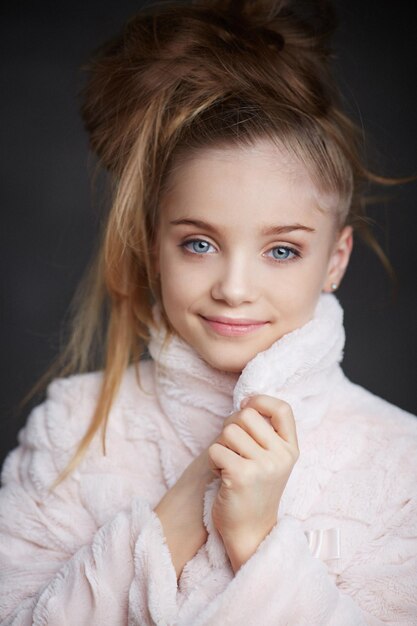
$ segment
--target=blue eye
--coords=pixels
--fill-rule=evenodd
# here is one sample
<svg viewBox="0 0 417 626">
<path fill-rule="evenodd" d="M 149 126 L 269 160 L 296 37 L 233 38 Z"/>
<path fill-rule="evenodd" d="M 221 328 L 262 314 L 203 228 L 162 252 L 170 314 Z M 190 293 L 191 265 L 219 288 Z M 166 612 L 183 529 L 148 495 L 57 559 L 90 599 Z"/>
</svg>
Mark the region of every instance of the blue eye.
<svg viewBox="0 0 417 626">
<path fill-rule="evenodd" d="M 283 261 L 290 260 L 300 255 L 296 250 L 290 247 L 286 246 L 278 246 L 271 249 L 273 254 L 273 258 L 279 261 Z"/>
<path fill-rule="evenodd" d="M 215 248 L 208 242 L 201 239 L 191 239 L 180 244 L 180 247 L 186 249 L 189 253 L 201 256 L 209 252 L 210 247 Z M 277 246 L 268 251 L 273 253 L 273 259 L 277 261 L 290 261 L 300 256 L 299 252 L 293 248 L 286 246 Z"/>
<path fill-rule="evenodd" d="M 192 239 L 194 240 L 189 240 L 182 243 L 181 246 L 190 252 L 196 254 L 204 254 L 208 251 L 208 247 L 212 245 L 204 240 L 196 239 Z M 191 250 L 187 247 L 187 246 L 191 246 Z"/>
</svg>

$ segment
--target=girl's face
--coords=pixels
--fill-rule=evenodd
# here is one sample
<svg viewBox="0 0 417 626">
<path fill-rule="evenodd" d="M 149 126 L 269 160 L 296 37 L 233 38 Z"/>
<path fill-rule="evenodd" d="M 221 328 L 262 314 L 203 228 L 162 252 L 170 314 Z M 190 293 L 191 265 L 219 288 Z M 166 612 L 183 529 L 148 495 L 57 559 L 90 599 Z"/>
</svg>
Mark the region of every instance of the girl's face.
<svg viewBox="0 0 417 626">
<path fill-rule="evenodd" d="M 174 329 L 207 363 L 220 370 L 239 373 L 257 353 L 266 349 L 285 334 L 305 324 L 312 316 L 321 291 L 330 291 L 331 283 L 339 284 L 348 262 L 352 246 L 352 228 L 347 226 L 338 232 L 334 208 L 338 200 L 320 193 L 312 183 L 305 166 L 268 142 L 264 141 L 251 148 L 210 149 L 185 164 L 175 172 L 170 190 L 162 201 L 155 253 L 156 267 L 160 277 L 163 306 Z M 252 319 L 257 325 L 250 327 L 235 323 Z M 220 316 L 222 322 L 206 321 Z"/>
</svg>

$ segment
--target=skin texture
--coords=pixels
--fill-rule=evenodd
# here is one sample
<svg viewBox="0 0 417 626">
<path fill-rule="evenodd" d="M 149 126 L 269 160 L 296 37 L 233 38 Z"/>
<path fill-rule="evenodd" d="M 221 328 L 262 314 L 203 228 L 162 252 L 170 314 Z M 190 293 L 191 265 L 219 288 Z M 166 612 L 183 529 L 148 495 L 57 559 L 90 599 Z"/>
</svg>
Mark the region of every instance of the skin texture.
<svg viewBox="0 0 417 626">
<path fill-rule="evenodd" d="M 328 196 L 321 194 L 313 184 L 305 166 L 267 142 L 263 141 L 252 148 L 208 150 L 176 170 L 171 189 L 162 202 L 155 256 L 156 267 L 160 277 L 163 306 L 176 332 L 199 353 L 206 362 L 219 370 L 240 373 L 249 360 L 287 333 L 303 325 L 311 318 L 321 291 L 330 291 L 331 283 L 339 284 L 346 268 L 352 246 L 352 230 L 349 225 L 337 231 L 335 211 Z M 253 334 L 239 337 L 221 337 L 203 322 L 201 316 L 222 316 L 254 319 L 268 323 Z M 297 224 L 315 231 L 297 230 L 264 236 L 260 231 L 266 225 L 290 226 Z M 216 227 L 216 232 L 190 224 L 172 224 L 176 219 L 203 220 Z M 339 200 L 333 197 L 333 206 Z"/>
<path fill-rule="evenodd" d="M 287 333 L 303 325 L 312 318 L 321 291 L 331 291 L 332 283 L 339 285 L 349 261 L 353 242 L 351 226 L 338 228 L 336 213 L 338 198 L 322 192 L 314 185 L 305 165 L 267 141 L 260 141 L 250 148 L 208 149 L 175 170 L 168 193 L 162 200 L 154 260 L 160 279 L 163 306 L 174 329 L 212 367 L 238 375 L 251 359 Z M 214 523 L 223 539 L 234 572 L 254 553 L 276 522 L 280 498 L 299 454 L 295 421 L 290 405 L 278 399 L 263 395 L 250 398 L 247 405 L 226 420 L 219 435 L 185 472 L 155 510 L 160 516 L 178 576 L 186 562 L 206 540 L 201 504 L 192 498 L 202 499 L 209 471 L 223 479 L 212 510 Z M 249 335 L 229 337 L 219 335 L 203 321 L 202 316 L 221 316 L 252 319 L 268 323 Z M 268 226 L 285 227 L 278 233 L 263 234 L 262 229 Z M 178 501 L 181 505 L 181 519 L 178 523 Z M 207 222 L 211 227 L 196 224 L 197 220 Z M 174 223 L 184 219 L 194 223 Z"/>
</svg>

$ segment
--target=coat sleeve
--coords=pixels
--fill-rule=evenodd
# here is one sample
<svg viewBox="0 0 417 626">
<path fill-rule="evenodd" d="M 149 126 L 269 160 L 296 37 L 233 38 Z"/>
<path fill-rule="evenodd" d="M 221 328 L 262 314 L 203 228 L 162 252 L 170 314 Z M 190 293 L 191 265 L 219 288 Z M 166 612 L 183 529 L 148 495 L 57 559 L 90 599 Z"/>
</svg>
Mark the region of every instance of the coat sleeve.
<svg viewBox="0 0 417 626">
<path fill-rule="evenodd" d="M 417 624 L 417 504 L 415 498 L 406 500 L 395 513 L 389 512 L 372 531 L 351 563 L 337 576 L 330 575 L 324 562 L 312 554 L 305 534 L 299 521 L 289 515 L 281 518 L 248 561 L 242 565 L 223 592 L 211 601 L 200 615 L 192 620 L 192 626 L 231 626 L 236 624 L 247 626 L 260 623 L 264 626 L 299 626 L 307 624 L 325 626 L 382 626 L 393 625 L 412 626 Z M 209 496 L 207 491 L 205 521 L 210 533 L 208 543 L 213 560 L 220 562 L 221 541 L 206 513 Z M 191 626 L 191 622 L 184 622 L 180 626 Z"/>
<path fill-rule="evenodd" d="M 100 527 L 83 504 L 78 492 L 77 480 L 70 476 L 53 493 L 46 490 L 65 464 L 51 439 L 53 432 L 67 433 L 75 405 L 66 399 L 58 380 L 49 387 L 46 401 L 33 410 L 24 429 L 19 432 L 19 446 L 8 455 L 3 468 L 0 495 L 0 625 L 27 626 L 45 626 L 122 624 L 165 625 L 175 623 L 177 581 L 175 571 L 159 518 L 145 498 L 134 496 L 126 507 Z"/>
</svg>

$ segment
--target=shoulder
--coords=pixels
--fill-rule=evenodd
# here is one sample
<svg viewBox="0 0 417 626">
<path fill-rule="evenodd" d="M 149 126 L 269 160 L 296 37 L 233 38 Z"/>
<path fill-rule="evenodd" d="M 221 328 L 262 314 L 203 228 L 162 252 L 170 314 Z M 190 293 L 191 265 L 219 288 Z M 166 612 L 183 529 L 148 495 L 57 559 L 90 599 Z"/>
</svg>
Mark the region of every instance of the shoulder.
<svg viewBox="0 0 417 626">
<path fill-rule="evenodd" d="M 54 459 L 54 464 L 58 469 L 62 469 L 85 433 L 92 419 L 103 381 L 103 371 L 97 371 L 54 379 L 47 387 L 44 401 L 32 409 L 24 425 L 20 430 L 17 438 L 18 446 L 7 455 L 2 471 L 2 483 L 6 480 L 17 460 L 23 461 L 24 456 L 35 460 L 46 454 Z M 153 362 L 143 361 L 126 369 L 110 413 L 123 414 L 123 408 L 143 403 L 145 399 L 153 397 Z"/>
<path fill-rule="evenodd" d="M 373 428 L 379 433 L 390 437 L 394 436 L 417 437 L 417 416 L 399 407 L 359 385 L 344 377 L 341 384 L 337 388 L 333 398 L 333 409 L 341 421 L 349 420 L 358 425 L 363 424 Z"/>
<path fill-rule="evenodd" d="M 344 377 L 333 393 L 332 401 L 320 427 L 310 445 L 313 455 L 319 453 L 318 465 L 331 477 L 327 489 L 331 509 L 352 520 L 370 527 L 377 526 L 385 529 L 393 518 L 399 515 L 406 504 L 414 508 L 417 504 L 417 487 L 415 478 L 417 473 L 417 417 Z"/>
<path fill-rule="evenodd" d="M 81 430 L 86 421 L 88 409 L 96 403 L 102 380 L 102 372 L 83 373 L 63 378 L 54 379 L 47 387 L 44 401 L 32 409 L 23 428 L 18 432 L 18 443 L 26 448 L 37 449 L 47 448 L 51 449 L 60 448 L 64 449 L 70 445 L 76 432 Z"/>
<path fill-rule="evenodd" d="M 58 402 L 68 406 L 75 404 L 80 405 L 97 400 L 101 387 L 103 379 L 103 371 L 96 371 L 81 374 L 77 374 L 64 378 L 58 378 L 53 380 L 49 385 L 46 391 L 46 401 L 53 402 Z M 154 362 L 151 360 L 143 360 L 139 362 L 131 365 L 124 371 L 117 394 L 115 398 L 116 403 L 136 398 L 141 395 L 147 395 L 153 392 L 153 380 Z"/>
<path fill-rule="evenodd" d="M 417 471 L 417 417 L 345 378 L 334 395 L 329 423 L 341 432 L 352 457 L 352 466 L 374 481 L 375 491 L 378 484 L 383 485 L 384 495 L 380 494 L 383 500 L 391 499 L 400 501 L 412 494 L 417 497 L 415 478 Z"/>
</svg>

